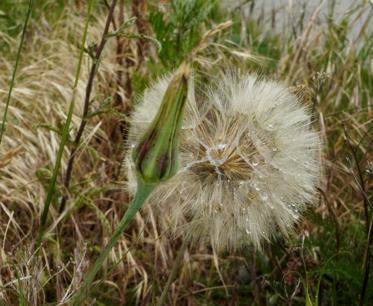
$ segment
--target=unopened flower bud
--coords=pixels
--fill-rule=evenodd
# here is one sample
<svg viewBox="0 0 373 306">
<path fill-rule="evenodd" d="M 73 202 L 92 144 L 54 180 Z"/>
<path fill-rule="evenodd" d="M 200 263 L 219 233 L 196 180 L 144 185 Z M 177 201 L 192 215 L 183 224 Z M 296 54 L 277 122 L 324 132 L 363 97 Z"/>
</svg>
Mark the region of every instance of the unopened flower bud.
<svg viewBox="0 0 373 306">
<path fill-rule="evenodd" d="M 178 157 L 179 131 L 181 127 L 183 116 L 183 112 L 187 96 L 188 88 L 188 84 L 189 68 L 186 64 L 182 64 L 170 82 L 164 96 L 158 112 L 139 143 L 135 148 L 132 156 L 135 164 L 138 177 L 142 179 L 145 183 L 156 183 L 167 180 L 176 173 L 178 166 Z"/>
</svg>

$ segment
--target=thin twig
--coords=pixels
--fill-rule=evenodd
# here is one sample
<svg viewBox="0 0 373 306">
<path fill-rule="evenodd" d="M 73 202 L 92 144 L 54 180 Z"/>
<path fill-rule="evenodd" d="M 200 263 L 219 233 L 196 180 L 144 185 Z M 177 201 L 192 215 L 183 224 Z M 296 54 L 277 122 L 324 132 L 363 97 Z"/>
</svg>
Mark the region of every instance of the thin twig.
<svg viewBox="0 0 373 306">
<path fill-rule="evenodd" d="M 6 126 L 5 128 L 6 123 L 7 115 L 10 103 L 13 87 L 14 87 L 16 74 L 20 59 L 23 45 L 26 33 L 27 26 L 31 15 L 33 4 L 33 0 L 30 0 L 29 3 L 28 9 L 22 32 L 22 34 L 21 38 L 16 57 L 16 60 L 10 83 L 7 99 L 5 104 L 4 115 L 3 113 L 2 123 L 0 129 L 0 144 L 1 144 L 4 132 L 5 132 Z"/>
<path fill-rule="evenodd" d="M 114 11 L 117 1 L 118 0 L 113 0 L 110 7 L 107 17 L 104 30 L 102 34 L 101 40 L 97 48 L 90 71 L 86 88 L 84 104 L 82 117 L 78 131 L 75 138 L 73 142 L 73 146 L 68 160 L 64 182 L 65 191 L 68 192 L 70 184 L 72 173 L 73 168 L 76 155 L 83 133 L 87 123 L 87 117 L 93 85 L 94 78 L 96 74 L 102 52 L 106 44 L 108 31 L 113 18 Z M 60 207 L 59 211 L 62 212 L 64 209 L 66 202 L 68 198 L 67 192 L 62 198 Z"/>
</svg>

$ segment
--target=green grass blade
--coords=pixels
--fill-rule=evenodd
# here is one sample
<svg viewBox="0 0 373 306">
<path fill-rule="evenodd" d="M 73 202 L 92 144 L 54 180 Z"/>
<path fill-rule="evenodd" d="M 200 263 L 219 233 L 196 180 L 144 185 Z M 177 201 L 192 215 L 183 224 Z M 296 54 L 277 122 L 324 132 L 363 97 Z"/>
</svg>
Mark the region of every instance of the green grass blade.
<svg viewBox="0 0 373 306">
<path fill-rule="evenodd" d="M 36 244 L 36 248 L 40 248 L 39 247 L 43 239 L 49 209 L 55 190 L 57 178 L 60 169 L 63 152 L 68 138 L 70 126 L 75 105 L 75 99 L 77 86 L 79 81 L 80 75 L 84 54 L 84 49 L 86 41 L 88 31 L 89 21 L 91 16 L 94 0 L 90 0 L 88 6 L 88 10 L 81 44 L 81 48 L 73 88 L 73 92 L 71 101 L 69 107 L 67 117 L 65 124 L 63 128 L 61 140 L 60 145 L 58 150 L 54 167 L 45 202 L 40 222 L 39 232 Z"/>
<path fill-rule="evenodd" d="M 15 82 L 15 78 L 21 55 L 21 53 L 26 33 L 27 26 L 31 15 L 33 4 L 33 0 L 29 0 L 29 4 L 22 32 L 21 40 L 18 49 L 16 57 L 16 60 L 11 79 L 8 93 L 6 101 L 5 108 L 4 112 L 0 129 L 0 144 L 1 144 L 4 132 L 5 132 L 6 126 L 6 121 L 12 93 Z"/>
</svg>

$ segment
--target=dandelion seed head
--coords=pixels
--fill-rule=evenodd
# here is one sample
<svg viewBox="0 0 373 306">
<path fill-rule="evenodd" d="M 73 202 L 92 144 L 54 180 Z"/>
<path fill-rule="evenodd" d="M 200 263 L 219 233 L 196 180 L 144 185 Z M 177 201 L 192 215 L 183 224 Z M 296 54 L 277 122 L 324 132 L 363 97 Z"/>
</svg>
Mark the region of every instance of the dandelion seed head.
<svg viewBox="0 0 373 306">
<path fill-rule="evenodd" d="M 162 222 L 172 233 L 189 235 L 193 240 L 211 244 L 216 250 L 235 249 L 251 243 L 259 248 L 264 240 L 269 240 L 280 231 L 285 235 L 289 232 L 309 203 L 311 203 L 315 194 L 320 168 L 318 156 L 319 144 L 319 135 L 310 128 L 310 117 L 296 97 L 289 92 L 287 88 L 275 82 L 263 80 L 254 75 L 234 73 L 227 75 L 209 89 L 206 95 L 199 97 L 194 94 L 193 85 L 188 95 L 184 122 L 180 137 L 180 168 L 174 178 L 158 187 L 149 198 L 149 202 L 157 207 L 162 217 Z M 156 113 L 171 77 L 165 77 L 157 82 L 147 90 L 132 116 L 128 143 L 134 143 L 146 129 Z M 134 191 L 136 184 L 133 165 L 128 154 L 125 164 L 128 171 L 130 190 Z"/>
</svg>

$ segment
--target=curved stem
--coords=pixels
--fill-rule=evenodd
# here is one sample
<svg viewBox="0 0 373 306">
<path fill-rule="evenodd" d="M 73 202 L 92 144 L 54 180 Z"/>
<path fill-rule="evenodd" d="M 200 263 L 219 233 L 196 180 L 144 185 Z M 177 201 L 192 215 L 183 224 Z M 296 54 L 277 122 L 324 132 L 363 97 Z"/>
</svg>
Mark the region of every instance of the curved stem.
<svg viewBox="0 0 373 306">
<path fill-rule="evenodd" d="M 85 296 L 86 292 L 89 288 L 95 277 L 101 268 L 105 260 L 109 255 L 111 250 L 117 242 L 119 238 L 122 234 L 124 230 L 129 224 L 132 220 L 137 212 L 141 207 L 151 192 L 152 192 L 156 185 L 152 184 L 145 184 L 139 182 L 138 188 L 134 198 L 131 203 L 129 207 L 120 221 L 115 231 L 108 242 L 105 247 L 96 260 L 93 266 L 88 273 L 82 285 L 73 301 L 72 305 L 76 306 L 81 305 L 82 300 Z"/>
<path fill-rule="evenodd" d="M 165 286 L 163 290 L 160 298 L 156 306 L 160 306 L 164 305 L 167 295 L 167 294 L 172 283 L 176 277 L 178 270 L 183 258 L 183 256 L 185 252 L 188 245 L 189 239 L 185 238 L 179 250 L 172 269 Z"/>
</svg>

